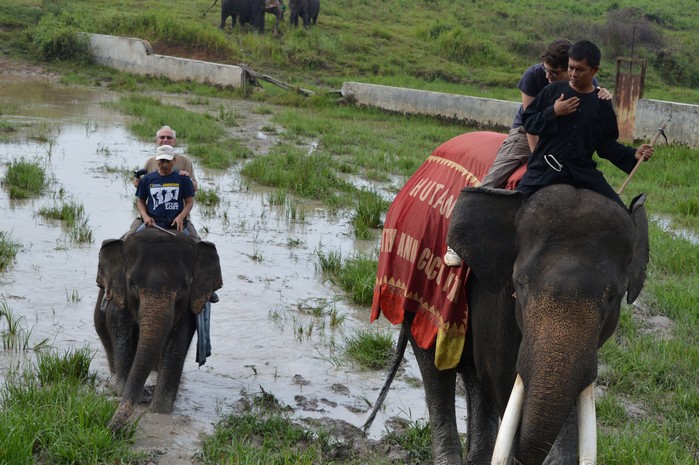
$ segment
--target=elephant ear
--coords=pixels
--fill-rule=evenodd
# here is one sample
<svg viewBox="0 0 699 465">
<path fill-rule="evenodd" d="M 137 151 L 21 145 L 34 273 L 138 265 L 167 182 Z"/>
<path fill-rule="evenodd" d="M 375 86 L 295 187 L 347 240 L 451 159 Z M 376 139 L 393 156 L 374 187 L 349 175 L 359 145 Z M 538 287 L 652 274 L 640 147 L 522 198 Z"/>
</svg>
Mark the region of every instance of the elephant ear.
<svg viewBox="0 0 699 465">
<path fill-rule="evenodd" d="M 640 293 L 644 285 L 647 265 L 649 261 L 649 244 L 648 221 L 644 205 L 646 198 L 646 194 L 641 194 L 632 200 L 630 210 L 632 219 L 635 226 L 632 260 L 629 269 L 629 277 L 627 289 L 627 301 L 629 304 L 633 303 Z"/>
<path fill-rule="evenodd" d="M 194 277 L 190 294 L 190 300 L 191 308 L 194 314 L 199 314 L 203 309 L 204 304 L 208 301 L 211 295 L 223 286 L 219 257 L 215 246 L 212 242 L 201 241 L 196 244 L 197 256 L 196 264 L 194 272 Z"/>
<path fill-rule="evenodd" d="M 124 260 L 122 254 L 123 240 L 119 239 L 108 239 L 103 242 L 100 249 L 96 281 L 98 286 L 105 290 L 106 299 L 113 301 L 117 304 L 119 308 L 124 308 L 125 304 L 126 289 Z"/>
<path fill-rule="evenodd" d="M 512 275 L 514 262 L 516 257 L 516 240 L 515 213 L 525 197 L 520 192 L 482 187 L 467 187 L 461 191 L 454 208 L 448 231 L 447 242 L 450 247 L 455 250 L 490 292 L 497 292 Z"/>
</svg>

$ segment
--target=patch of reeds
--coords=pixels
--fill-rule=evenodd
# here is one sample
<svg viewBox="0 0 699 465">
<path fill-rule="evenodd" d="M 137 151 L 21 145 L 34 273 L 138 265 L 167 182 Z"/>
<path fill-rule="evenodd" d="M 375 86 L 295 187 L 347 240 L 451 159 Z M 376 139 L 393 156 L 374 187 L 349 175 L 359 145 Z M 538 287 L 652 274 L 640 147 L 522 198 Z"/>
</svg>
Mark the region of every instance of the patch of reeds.
<svg viewBox="0 0 699 465">
<path fill-rule="evenodd" d="M 47 219 L 55 221 L 59 221 L 67 227 L 69 231 L 69 237 L 72 244 L 89 244 L 94 241 L 93 232 L 89 225 L 89 220 L 85 215 L 84 207 L 81 203 L 71 200 L 62 200 L 61 202 L 52 206 L 40 208 L 39 215 Z"/>
<path fill-rule="evenodd" d="M 25 161 L 27 160 L 13 160 L 8 166 L 3 183 L 8 190 L 10 198 L 17 199 L 22 199 L 36 196 L 40 194 L 47 184 L 47 176 L 45 170 L 38 163 Z"/>
<path fill-rule="evenodd" d="M 341 287 L 346 292 L 353 303 L 360 305 L 370 305 L 373 298 L 377 267 L 377 260 L 368 255 L 360 254 L 343 260 L 340 252 L 332 251 L 326 253 L 322 251 L 317 251 L 318 261 L 318 266 L 324 278 Z"/>
<path fill-rule="evenodd" d="M 45 338 L 33 345 L 30 345 L 30 341 L 32 332 L 32 328 L 28 328 L 26 324 L 26 320 L 24 316 L 17 316 L 12 310 L 4 297 L 0 297 L 0 339 L 2 340 L 3 350 L 11 350 L 15 352 L 24 352 L 29 350 L 40 351 L 48 347 L 49 342 L 49 338 Z"/>
<path fill-rule="evenodd" d="M 205 464 L 217 465 L 223 463 L 250 463 L 312 465 L 320 463 L 330 463 L 332 458 L 327 455 L 331 448 L 328 435 L 315 433 L 293 422 L 287 409 L 283 408 L 278 401 L 269 394 L 263 392 L 252 399 L 241 413 L 234 413 L 225 417 L 216 425 L 212 434 L 204 438 L 202 449 L 196 458 Z"/>
<path fill-rule="evenodd" d="M 373 190 L 368 190 L 362 189 L 359 193 L 356 208 L 351 218 L 351 222 L 355 236 L 359 239 L 363 239 L 368 240 L 374 237 L 374 230 L 382 225 L 381 216 L 388 208 L 389 202 L 384 199 L 381 194 Z"/>
<path fill-rule="evenodd" d="M 386 442 L 397 445 L 408 451 L 408 463 L 427 464 L 432 462 L 431 435 L 431 428 L 428 421 L 423 421 L 418 420 L 414 421 L 409 421 L 401 428 L 397 428 L 387 433 L 385 438 Z"/>
<path fill-rule="evenodd" d="M 23 372 L 11 371 L 5 377 L 5 381 L 0 389 L 0 436 L 2 444 L 0 448 L 0 463 L 11 465 L 34 463 L 48 463 L 62 465 L 81 463 L 106 463 L 137 464 L 147 462 L 147 454 L 130 450 L 136 426 L 127 429 L 115 436 L 106 426 L 116 408 L 116 402 L 102 395 L 95 385 L 95 376 L 88 371 L 92 355 L 88 349 L 69 350 L 63 355 L 49 353 L 40 355 L 36 364 L 26 367 Z"/>
<path fill-rule="evenodd" d="M 10 233 L 5 231 L 0 231 L 0 272 L 4 271 L 11 266 L 14 262 L 17 254 L 21 248 L 21 244 L 13 240 Z"/>
<path fill-rule="evenodd" d="M 346 338 L 345 343 L 345 353 L 347 357 L 357 362 L 364 368 L 378 370 L 386 368 L 395 351 L 393 338 L 390 333 L 384 331 L 368 330 L 357 330 L 354 334 Z"/>
<path fill-rule="evenodd" d="M 196 193 L 196 203 L 198 206 L 209 207 L 215 207 L 221 204 L 221 199 L 216 190 L 214 189 L 200 188 Z"/>
</svg>

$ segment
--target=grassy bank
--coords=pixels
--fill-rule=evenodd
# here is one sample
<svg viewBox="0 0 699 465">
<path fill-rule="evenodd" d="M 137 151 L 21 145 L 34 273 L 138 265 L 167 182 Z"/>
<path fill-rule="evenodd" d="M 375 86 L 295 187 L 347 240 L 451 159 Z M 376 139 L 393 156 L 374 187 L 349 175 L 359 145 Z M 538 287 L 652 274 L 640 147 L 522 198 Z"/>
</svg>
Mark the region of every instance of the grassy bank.
<svg viewBox="0 0 699 465">
<path fill-rule="evenodd" d="M 353 80 L 465 94 L 517 99 L 519 95 L 514 86 L 524 68 L 537 60 L 542 49 L 555 37 L 566 36 L 572 40 L 591 39 L 602 47 L 604 60 L 600 79 L 608 87 L 613 88 L 617 56 L 635 56 L 648 61 L 645 97 L 688 102 L 696 102 L 699 86 L 699 62 L 695 52 L 695 32 L 699 26 L 695 2 L 691 0 L 658 3 L 648 0 L 560 1 L 543 4 L 533 0 L 524 0 L 516 3 L 501 1 L 451 2 L 447 0 L 389 0 L 378 2 L 351 0 L 322 3 L 318 26 L 310 31 L 290 28 L 288 22 L 283 25 L 281 37 L 229 30 L 218 30 L 220 3 L 206 16 L 202 16 L 208 6 L 200 2 L 173 3 L 165 0 L 153 0 L 144 4 L 135 0 L 99 1 L 20 0 L 0 4 L 0 38 L 15 55 L 27 51 L 42 60 L 64 59 L 66 55 L 77 55 L 86 62 L 79 43 L 70 42 L 69 33 L 75 30 L 138 37 L 149 40 L 157 52 L 230 63 L 244 63 L 257 70 L 307 88 L 337 89 L 343 80 Z"/>
</svg>

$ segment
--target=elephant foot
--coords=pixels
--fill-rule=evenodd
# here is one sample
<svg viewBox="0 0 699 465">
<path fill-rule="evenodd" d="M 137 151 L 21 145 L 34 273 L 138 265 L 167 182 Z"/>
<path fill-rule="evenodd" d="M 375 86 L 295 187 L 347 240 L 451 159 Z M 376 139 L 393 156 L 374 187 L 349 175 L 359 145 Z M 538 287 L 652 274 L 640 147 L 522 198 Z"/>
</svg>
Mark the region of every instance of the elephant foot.
<svg viewBox="0 0 699 465">
<path fill-rule="evenodd" d="M 134 404 L 130 401 L 123 401 L 119 406 L 109 422 L 108 427 L 111 431 L 115 433 L 121 431 L 125 426 L 129 418 L 132 414 L 134 410 Z"/>
</svg>

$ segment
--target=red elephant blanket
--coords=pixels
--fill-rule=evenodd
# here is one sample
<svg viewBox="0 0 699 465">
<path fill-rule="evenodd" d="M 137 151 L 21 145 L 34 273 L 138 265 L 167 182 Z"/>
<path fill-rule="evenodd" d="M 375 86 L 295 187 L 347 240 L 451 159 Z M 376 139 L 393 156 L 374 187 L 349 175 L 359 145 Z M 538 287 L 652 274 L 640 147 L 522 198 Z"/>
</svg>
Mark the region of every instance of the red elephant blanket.
<svg viewBox="0 0 699 465">
<path fill-rule="evenodd" d="M 468 317 L 464 282 L 468 275 L 467 267 L 454 268 L 444 265 L 442 258 L 446 250 L 446 237 L 451 214 L 462 187 L 478 186 L 485 175 L 506 135 L 493 132 L 473 132 L 460 135 L 442 144 L 432 153 L 398 193 L 387 213 L 381 241 L 376 282 L 372 306 L 371 322 L 382 314 L 393 324 L 402 323 L 404 311 L 416 313 L 411 332 L 419 346 L 428 349 L 436 343 L 435 365 L 440 369 L 454 368 L 458 363 L 464 346 Z M 523 164 L 509 179 L 507 189 L 513 189 L 521 178 L 526 168 Z"/>
</svg>

